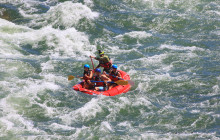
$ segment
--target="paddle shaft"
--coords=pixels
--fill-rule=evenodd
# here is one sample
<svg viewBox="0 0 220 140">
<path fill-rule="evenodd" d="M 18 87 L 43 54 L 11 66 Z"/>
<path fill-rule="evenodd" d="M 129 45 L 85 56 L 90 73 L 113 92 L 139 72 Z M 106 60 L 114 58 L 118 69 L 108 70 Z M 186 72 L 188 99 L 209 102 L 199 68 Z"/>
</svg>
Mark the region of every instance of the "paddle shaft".
<svg viewBox="0 0 220 140">
<path fill-rule="evenodd" d="M 91 57 L 92 67 L 93 65 L 93 69 L 94 71 L 94 66 L 92 58 Z"/>
<path fill-rule="evenodd" d="M 120 80 L 116 81 L 107 81 L 107 83 L 111 83 L 119 85 L 127 85 L 128 83 L 128 81 Z M 91 80 L 91 82 L 105 82 L 103 81 L 95 81 Z"/>
<path fill-rule="evenodd" d="M 119 80 L 122 80 L 127 81 L 132 87 L 134 84 L 135 83 L 131 80 L 125 80 L 121 78 L 118 77 Z M 112 76 L 116 78 L 116 76 L 111 74 L 105 73 Z"/>
<path fill-rule="evenodd" d="M 103 81 L 97 81 L 91 80 L 91 82 L 105 82 Z M 116 83 L 112 81 L 111 81 L 107 81 L 107 83 Z"/>
<path fill-rule="evenodd" d="M 112 76 L 116 78 L 116 76 L 108 73 L 105 73 Z M 125 80 L 123 79 L 118 77 L 119 80 Z"/>
</svg>

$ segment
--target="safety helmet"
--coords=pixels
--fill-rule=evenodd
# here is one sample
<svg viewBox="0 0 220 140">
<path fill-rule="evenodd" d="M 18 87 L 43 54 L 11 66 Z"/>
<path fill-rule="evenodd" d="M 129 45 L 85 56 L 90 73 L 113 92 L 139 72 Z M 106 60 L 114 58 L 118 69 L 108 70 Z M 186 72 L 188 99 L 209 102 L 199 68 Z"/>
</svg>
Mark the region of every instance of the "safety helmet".
<svg viewBox="0 0 220 140">
<path fill-rule="evenodd" d="M 89 70 L 90 67 L 87 63 L 86 65 L 85 63 L 84 68 L 88 68 Z"/>
<path fill-rule="evenodd" d="M 112 67 L 113 69 L 117 69 L 117 65 L 113 64 Z"/>
<path fill-rule="evenodd" d="M 104 51 L 98 50 L 99 54 L 100 55 L 104 54 Z"/>
<path fill-rule="evenodd" d="M 96 71 L 94 72 L 100 72 L 101 74 L 101 70 L 98 68 L 94 70 Z"/>
</svg>

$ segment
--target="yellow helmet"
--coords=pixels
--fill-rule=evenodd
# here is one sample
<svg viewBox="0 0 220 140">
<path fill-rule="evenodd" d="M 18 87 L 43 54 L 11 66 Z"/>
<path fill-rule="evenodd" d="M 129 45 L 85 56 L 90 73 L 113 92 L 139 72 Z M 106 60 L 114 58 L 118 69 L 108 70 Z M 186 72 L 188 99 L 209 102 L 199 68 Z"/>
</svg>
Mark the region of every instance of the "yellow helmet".
<svg viewBox="0 0 220 140">
<path fill-rule="evenodd" d="M 104 54 L 104 52 L 103 50 L 100 54 L 100 55 Z"/>
<path fill-rule="evenodd" d="M 99 54 L 100 55 L 104 54 L 104 51 L 98 50 Z"/>
</svg>

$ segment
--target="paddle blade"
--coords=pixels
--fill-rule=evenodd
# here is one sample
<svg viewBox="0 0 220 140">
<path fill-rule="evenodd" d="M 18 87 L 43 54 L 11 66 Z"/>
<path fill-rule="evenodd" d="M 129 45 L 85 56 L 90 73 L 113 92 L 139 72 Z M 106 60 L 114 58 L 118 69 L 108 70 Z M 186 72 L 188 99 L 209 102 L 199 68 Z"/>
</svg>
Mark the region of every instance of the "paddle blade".
<svg viewBox="0 0 220 140">
<path fill-rule="evenodd" d="M 131 80 L 127 80 L 130 85 L 133 86 L 135 85 L 135 82 Z"/>
<path fill-rule="evenodd" d="M 128 81 L 120 80 L 119 80 L 115 82 L 116 84 L 121 85 L 128 85 Z"/>
<path fill-rule="evenodd" d="M 69 81 L 74 79 L 76 77 L 72 75 L 69 75 L 68 78 Z"/>
</svg>

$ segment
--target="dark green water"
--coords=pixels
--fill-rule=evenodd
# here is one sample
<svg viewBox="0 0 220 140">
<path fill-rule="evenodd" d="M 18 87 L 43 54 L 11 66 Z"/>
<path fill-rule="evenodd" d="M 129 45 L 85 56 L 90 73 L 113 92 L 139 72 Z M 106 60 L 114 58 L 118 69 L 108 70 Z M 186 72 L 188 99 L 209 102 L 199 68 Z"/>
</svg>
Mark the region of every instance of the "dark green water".
<svg viewBox="0 0 220 140">
<path fill-rule="evenodd" d="M 118 1 L 112 0 L 79 0 L 74 1 L 57 0 L 53 1 L 45 0 L 27 0 L 7 1 L 0 2 L 0 128 L 0 139 L 6 140 L 13 139 L 114 139 L 220 139 L 220 46 L 220 2 L 216 0 L 187 0 L 183 1 L 167 0 L 122 0 Z M 91 65 L 89 55 L 96 55 L 97 49 L 102 49 L 110 56 L 119 67 L 130 75 L 135 84 L 128 93 L 112 97 L 100 96 L 89 96 L 72 90 L 72 86 L 81 81 L 77 79 L 70 82 L 67 79 L 68 75 L 82 75 L 82 66 L 87 63 Z M 99 64 L 95 60 L 95 65 Z"/>
</svg>

